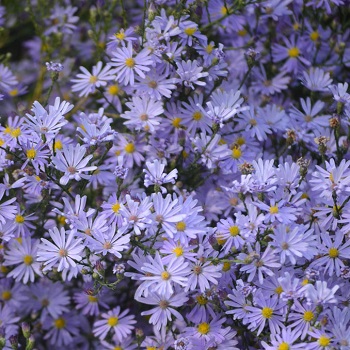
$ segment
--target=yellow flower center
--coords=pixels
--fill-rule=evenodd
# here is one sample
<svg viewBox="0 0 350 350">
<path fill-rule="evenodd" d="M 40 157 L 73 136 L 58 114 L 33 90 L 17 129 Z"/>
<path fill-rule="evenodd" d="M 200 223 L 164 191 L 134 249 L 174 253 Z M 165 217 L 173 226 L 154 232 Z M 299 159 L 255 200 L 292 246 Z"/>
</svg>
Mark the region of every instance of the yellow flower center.
<svg viewBox="0 0 350 350">
<path fill-rule="evenodd" d="M 279 345 L 278 350 L 289 350 L 290 348 L 288 343 L 284 342 L 283 342 Z"/>
<path fill-rule="evenodd" d="M 125 36 L 125 32 L 124 31 L 120 31 L 120 32 L 114 34 L 116 38 L 120 40 L 124 40 Z"/>
<path fill-rule="evenodd" d="M 114 350 L 122 350 L 124 349 L 120 346 L 117 346 L 112 349 Z"/>
<path fill-rule="evenodd" d="M 125 61 L 125 65 L 129 68 L 134 68 L 135 64 L 135 62 L 133 58 L 127 58 Z"/>
<path fill-rule="evenodd" d="M 236 141 L 236 143 L 240 146 L 244 145 L 246 142 L 245 138 L 243 137 L 238 137 Z"/>
<path fill-rule="evenodd" d="M 96 76 L 92 75 L 89 79 L 89 83 L 93 84 L 97 82 L 98 78 Z"/>
<path fill-rule="evenodd" d="M 339 252 L 337 248 L 333 247 L 329 249 L 329 257 L 332 258 L 337 258 L 339 256 Z"/>
<path fill-rule="evenodd" d="M 307 285 L 309 282 L 309 280 L 308 279 L 304 279 L 301 284 L 303 286 Z"/>
<path fill-rule="evenodd" d="M 237 32 L 239 36 L 243 37 L 247 35 L 247 30 L 246 29 L 242 29 Z"/>
<path fill-rule="evenodd" d="M 116 316 L 112 316 L 111 318 L 110 316 L 107 322 L 108 326 L 113 327 L 117 325 L 119 321 L 118 317 Z"/>
<path fill-rule="evenodd" d="M 17 91 L 19 90 L 15 88 L 15 89 L 10 90 L 9 93 L 10 96 L 13 97 L 17 96 L 19 91 Z"/>
<path fill-rule="evenodd" d="M 186 228 L 186 223 L 183 221 L 181 221 L 176 224 L 176 229 L 181 232 L 183 232 Z"/>
<path fill-rule="evenodd" d="M 120 90 L 118 85 L 113 85 L 109 86 L 108 90 L 109 94 L 113 95 L 114 96 L 118 95 L 118 94 Z"/>
<path fill-rule="evenodd" d="M 314 318 L 314 313 L 312 311 L 308 310 L 304 312 L 303 317 L 304 321 L 309 322 L 311 322 Z"/>
<path fill-rule="evenodd" d="M 1 138 L 0 139 L 0 147 L 4 145 L 5 141 Z"/>
<path fill-rule="evenodd" d="M 96 303 L 98 300 L 99 299 L 95 296 L 91 295 L 88 296 L 88 301 L 91 303 Z"/>
<path fill-rule="evenodd" d="M 60 140 L 55 140 L 54 150 L 62 150 L 63 146 L 62 141 Z"/>
<path fill-rule="evenodd" d="M 221 15 L 223 16 L 227 15 L 228 11 L 226 6 L 222 6 L 220 10 Z"/>
<path fill-rule="evenodd" d="M 114 213 L 118 213 L 121 206 L 117 201 L 115 204 L 113 204 L 111 208 Z"/>
<path fill-rule="evenodd" d="M 199 333 L 204 335 L 208 333 L 209 333 L 210 329 L 210 325 L 208 323 L 204 322 L 198 325 L 197 329 Z"/>
<path fill-rule="evenodd" d="M 175 254 L 176 257 L 179 257 L 183 255 L 183 248 L 179 246 L 178 246 L 176 247 L 171 251 Z"/>
<path fill-rule="evenodd" d="M 269 212 L 270 210 L 270 214 L 277 214 L 279 212 L 278 207 L 279 206 L 271 206 Z"/>
<path fill-rule="evenodd" d="M 12 295 L 11 291 L 6 290 L 2 292 L 2 299 L 5 301 L 7 301 L 11 299 L 12 297 Z"/>
<path fill-rule="evenodd" d="M 328 346 L 330 342 L 330 338 L 324 335 L 323 335 L 319 338 L 318 342 L 320 346 L 324 347 Z"/>
<path fill-rule="evenodd" d="M 129 153 L 133 153 L 135 151 L 135 147 L 133 143 L 128 143 L 124 148 L 125 152 Z"/>
<path fill-rule="evenodd" d="M 263 317 L 267 319 L 270 319 L 272 317 L 273 313 L 273 309 L 268 307 L 264 307 L 261 312 Z"/>
<path fill-rule="evenodd" d="M 61 317 L 59 318 L 54 321 L 54 325 L 57 329 L 61 329 L 65 327 L 66 323 L 66 321 Z"/>
<path fill-rule="evenodd" d="M 197 112 L 194 112 L 192 116 L 193 120 L 198 121 L 202 119 L 202 113 L 199 111 L 195 111 Z"/>
<path fill-rule="evenodd" d="M 157 88 L 158 84 L 156 81 L 153 80 L 149 82 L 148 85 L 149 87 L 153 89 Z"/>
<path fill-rule="evenodd" d="M 293 47 L 289 49 L 288 52 L 289 57 L 294 58 L 298 57 L 300 52 L 298 48 L 297 47 Z"/>
<path fill-rule="evenodd" d="M 310 39 L 313 41 L 317 41 L 319 38 L 319 33 L 316 31 L 312 31 L 314 32 L 310 33 Z"/>
<path fill-rule="evenodd" d="M 229 271 L 231 268 L 231 263 L 229 262 L 224 262 L 223 264 L 222 271 L 225 272 Z"/>
<path fill-rule="evenodd" d="M 298 24 L 297 22 L 293 24 L 293 28 L 296 32 L 298 30 L 300 26 L 299 23 Z"/>
<path fill-rule="evenodd" d="M 23 216 L 19 214 L 17 214 L 15 218 L 15 222 L 20 224 L 24 223 L 25 220 Z"/>
<path fill-rule="evenodd" d="M 238 227 L 239 226 L 234 225 L 236 226 L 231 226 L 229 229 L 230 235 L 233 236 L 237 236 L 239 234 L 240 230 Z"/>
<path fill-rule="evenodd" d="M 182 119 L 178 117 L 177 117 L 173 119 L 172 122 L 172 126 L 176 128 L 179 128 L 181 123 Z"/>
<path fill-rule="evenodd" d="M 195 33 L 197 29 L 194 27 L 190 28 L 192 27 L 188 28 L 187 27 L 184 31 L 185 34 L 189 36 L 191 36 Z"/>
<path fill-rule="evenodd" d="M 222 245 L 226 242 L 227 238 L 226 240 L 219 232 L 218 235 L 216 237 L 217 243 L 221 245 Z"/>
<path fill-rule="evenodd" d="M 32 148 L 32 149 L 27 150 L 26 154 L 28 159 L 34 159 L 36 155 L 36 150 Z"/>
<path fill-rule="evenodd" d="M 206 305 L 208 303 L 208 299 L 205 297 L 201 295 L 200 295 L 196 297 L 196 300 L 199 305 Z"/>
<path fill-rule="evenodd" d="M 210 44 L 208 45 L 207 45 L 205 50 L 208 54 L 212 53 L 214 46 Z"/>
<path fill-rule="evenodd" d="M 232 158 L 237 159 L 239 159 L 242 155 L 242 150 L 241 152 L 240 148 L 233 148 L 232 151 Z"/>
<path fill-rule="evenodd" d="M 23 258 L 24 264 L 27 265 L 31 265 L 33 262 L 33 257 L 30 255 L 25 255 Z"/>
<path fill-rule="evenodd" d="M 283 292 L 283 288 L 280 286 L 279 286 L 275 288 L 275 292 L 278 296 L 279 295 Z"/>
<path fill-rule="evenodd" d="M 164 270 L 161 274 L 161 278 L 164 280 L 169 280 L 171 275 L 170 274 L 169 272 L 165 271 Z"/>
</svg>

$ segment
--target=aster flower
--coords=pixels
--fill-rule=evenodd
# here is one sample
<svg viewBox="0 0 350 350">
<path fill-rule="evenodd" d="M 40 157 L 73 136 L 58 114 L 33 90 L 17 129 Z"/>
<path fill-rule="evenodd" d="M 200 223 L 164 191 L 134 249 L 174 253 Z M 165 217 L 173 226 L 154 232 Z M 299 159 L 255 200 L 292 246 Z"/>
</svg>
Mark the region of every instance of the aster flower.
<svg viewBox="0 0 350 350">
<path fill-rule="evenodd" d="M 43 34 L 48 35 L 54 33 L 60 32 L 66 34 L 72 34 L 77 28 L 75 24 L 79 19 L 79 17 L 73 14 L 79 9 L 76 7 L 68 6 L 62 7 L 56 4 L 51 10 L 51 14 L 47 21 L 49 25 Z"/>
<path fill-rule="evenodd" d="M 164 169 L 167 164 L 161 163 L 156 159 L 152 162 L 148 161 L 146 164 L 147 169 L 144 169 L 145 177 L 144 183 L 146 187 L 153 185 L 159 186 L 159 187 L 163 194 L 166 193 L 166 189 L 162 185 L 166 183 L 170 183 L 174 184 L 177 177 L 177 173 L 178 173 L 177 169 L 173 169 L 169 174 L 164 173 Z"/>
<path fill-rule="evenodd" d="M 265 342 L 263 340 L 262 344 L 265 350 L 273 350 L 286 349 L 291 350 L 306 349 L 307 344 L 305 343 L 295 343 L 298 341 L 299 337 L 299 332 L 296 330 L 292 330 L 289 328 L 283 328 L 281 334 L 272 334 L 271 337 L 271 345 L 269 345 Z"/>
<path fill-rule="evenodd" d="M 153 65 L 153 62 L 149 55 L 150 55 L 149 49 L 144 49 L 135 56 L 133 52 L 132 43 L 129 41 L 127 46 L 121 47 L 116 48 L 116 50 L 112 52 L 113 57 L 110 65 L 115 68 L 117 82 L 126 85 L 134 85 L 135 81 L 135 74 L 141 78 L 145 78 L 144 72 L 148 72 L 150 70 L 149 66 Z"/>
<path fill-rule="evenodd" d="M 339 285 L 336 285 L 332 287 L 332 289 L 328 288 L 327 283 L 327 281 L 316 281 L 315 285 L 309 284 L 307 284 L 304 288 L 305 297 L 307 298 L 309 304 L 313 303 L 318 305 L 320 304 L 333 303 L 337 303 L 337 299 L 335 296 L 336 291 L 339 289 Z"/>
<path fill-rule="evenodd" d="M 130 234 L 125 234 L 127 226 L 122 227 L 124 228 L 118 229 L 116 227 L 116 223 L 112 223 L 112 225 L 104 232 L 97 230 L 90 236 L 86 236 L 86 241 L 90 249 L 97 254 L 106 255 L 108 252 L 119 258 L 123 257 L 122 256 L 121 252 L 129 247 L 130 238 Z"/>
<path fill-rule="evenodd" d="M 59 231 L 57 227 L 54 227 L 52 231 L 50 228 L 49 233 L 50 237 L 54 243 L 44 238 L 41 239 L 42 242 L 39 247 L 38 252 L 38 256 L 37 260 L 42 261 L 45 267 L 44 267 L 43 271 L 48 271 L 57 265 L 57 269 L 59 272 L 65 269 L 75 268 L 77 266 L 76 262 L 78 262 L 82 260 L 81 252 L 83 251 L 84 247 L 81 243 L 83 241 L 79 238 L 74 238 L 75 234 L 71 231 L 67 231 L 62 227 Z"/>
<path fill-rule="evenodd" d="M 184 292 L 178 292 L 168 297 L 164 296 L 156 293 L 148 295 L 148 297 L 140 297 L 136 299 L 139 302 L 149 305 L 156 305 L 156 307 L 152 309 L 142 312 L 141 315 L 151 315 L 149 321 L 152 324 L 159 330 L 163 327 L 166 327 L 167 323 L 172 320 L 173 315 L 177 320 L 182 321 L 184 317 L 174 308 L 184 306 L 188 298 Z"/>
<path fill-rule="evenodd" d="M 207 76 L 210 74 L 207 72 L 202 72 L 203 68 L 198 66 L 198 64 L 196 60 L 193 61 L 189 60 L 186 62 L 187 61 L 178 62 L 177 65 L 178 68 L 176 72 L 180 76 L 179 81 L 184 84 L 185 87 L 189 87 L 193 89 L 194 90 L 195 89 L 194 84 L 197 85 L 204 86 L 207 84 L 204 82 L 199 80 L 199 79 Z"/>
<path fill-rule="evenodd" d="M 18 324 L 20 317 L 16 316 L 13 310 L 10 306 L 6 305 L 1 305 L 0 303 L 0 324 L 2 325 L 5 338 L 6 339 L 8 340 L 11 335 L 17 334 Z"/>
<path fill-rule="evenodd" d="M 90 175 L 85 174 L 82 172 L 92 171 L 96 169 L 96 166 L 87 166 L 88 163 L 93 156 L 94 155 L 89 155 L 85 157 L 86 152 L 86 148 L 78 144 L 74 145 L 63 145 L 63 151 L 57 150 L 56 155 L 52 159 L 52 165 L 60 171 L 64 172 L 64 175 L 60 179 L 60 184 L 65 185 L 67 184 L 69 180 L 74 179 L 78 181 L 82 180 L 80 178 L 89 179 Z"/>
<path fill-rule="evenodd" d="M 164 112 L 164 110 L 161 102 L 149 97 L 147 95 L 139 97 L 135 96 L 132 98 L 132 102 L 127 102 L 126 106 L 131 109 L 122 114 L 121 117 L 128 120 L 124 124 L 133 129 L 154 132 L 160 123 L 161 120 L 159 116 Z"/>
<path fill-rule="evenodd" d="M 284 328 L 283 324 L 282 311 L 284 304 L 279 302 L 278 296 L 274 296 L 267 298 L 263 293 L 259 292 L 254 297 L 254 304 L 257 306 L 247 306 L 246 309 L 251 312 L 248 314 L 250 324 L 249 329 L 253 330 L 257 330 L 257 335 L 259 335 L 263 330 L 266 324 L 267 323 L 272 334 L 279 334 L 281 328 Z"/>
<path fill-rule="evenodd" d="M 141 268 L 141 270 L 146 274 L 139 279 L 143 281 L 135 293 L 136 298 L 143 296 L 147 298 L 150 293 L 157 293 L 162 295 L 168 299 L 174 292 L 174 284 L 178 284 L 181 286 L 186 286 L 188 278 L 187 277 L 189 273 L 188 263 L 181 258 L 171 260 L 166 267 L 157 251 L 155 258 L 148 257 L 149 262 L 145 262 Z"/>
<path fill-rule="evenodd" d="M 12 241 L 7 252 L 6 251 L 4 265 L 9 266 L 16 265 L 14 269 L 9 272 L 8 277 L 13 277 L 17 281 L 21 281 L 26 285 L 29 281 L 33 283 L 35 279 L 35 275 L 42 276 L 40 268 L 40 263 L 38 262 L 37 255 L 39 241 L 28 237 L 23 237 L 20 242 Z"/>
<path fill-rule="evenodd" d="M 111 310 L 106 313 L 102 313 L 102 319 L 95 322 L 93 326 L 93 332 L 94 336 L 98 337 L 102 340 L 106 338 L 107 334 L 111 331 L 115 338 L 120 342 L 126 338 L 131 333 L 134 328 L 133 324 L 137 323 L 136 322 L 134 315 L 128 315 L 129 309 L 122 311 L 118 305 L 117 307 Z"/>
<path fill-rule="evenodd" d="M 240 270 L 248 273 L 248 282 L 252 282 L 257 273 L 260 284 L 263 284 L 264 278 L 264 274 L 271 276 L 275 273 L 269 268 L 277 268 L 282 265 L 278 262 L 277 263 L 278 258 L 275 254 L 274 250 L 272 248 L 269 244 L 261 256 L 261 250 L 260 243 L 256 241 L 255 250 L 249 243 L 248 248 L 248 254 L 244 253 L 240 253 L 237 258 L 242 262 L 238 263 L 243 265 Z"/>
<path fill-rule="evenodd" d="M 209 261 L 203 262 L 198 260 L 195 262 L 190 264 L 190 268 L 191 270 L 186 287 L 185 286 L 185 291 L 192 290 L 199 288 L 200 292 L 204 293 L 208 289 L 210 289 L 210 283 L 217 285 L 219 280 L 221 276 L 221 272 L 222 266 L 220 265 L 214 265 Z"/>
<path fill-rule="evenodd" d="M 311 67 L 309 71 L 309 72 L 304 71 L 303 74 L 303 78 L 301 78 L 301 81 L 305 87 L 309 89 L 311 91 L 327 91 L 329 87 L 332 82 L 332 79 L 330 78 L 330 74 L 317 67 L 315 68 Z"/>
<path fill-rule="evenodd" d="M 90 293 L 89 294 L 89 290 L 83 290 L 85 291 L 78 292 L 74 294 L 74 300 L 76 304 L 76 308 L 79 310 L 81 309 L 83 315 L 85 315 L 96 316 L 100 314 L 99 308 L 102 306 L 104 308 L 108 308 L 108 304 L 102 298 L 103 294 L 101 295 L 94 295 Z"/>
<path fill-rule="evenodd" d="M 3 64 L 1 62 L 0 67 L 0 91 L 3 92 L 9 92 L 13 87 L 14 86 L 18 85 L 18 83 L 17 79 L 10 69 Z"/>
<path fill-rule="evenodd" d="M 77 78 L 70 81 L 74 83 L 72 87 L 72 92 L 79 92 L 79 97 L 87 96 L 91 93 L 95 92 L 97 88 L 102 87 L 107 85 L 107 82 L 115 79 L 115 72 L 108 64 L 102 69 L 102 63 L 100 60 L 92 69 L 92 74 L 84 67 L 80 66 L 81 73 L 77 74 Z"/>
<path fill-rule="evenodd" d="M 44 324 L 44 329 L 47 331 L 43 339 L 48 339 L 50 344 L 54 346 L 56 345 L 62 347 L 67 346 L 72 343 L 75 337 L 80 333 L 80 329 L 81 323 L 77 315 L 73 313 L 61 314 L 58 318 L 49 317 Z"/>
<path fill-rule="evenodd" d="M 26 159 L 22 165 L 21 169 L 25 169 L 25 167 L 29 164 L 33 166 L 37 175 L 41 171 L 45 172 L 45 167 L 48 163 L 48 159 L 50 154 L 50 150 L 48 149 L 47 145 L 40 140 L 36 140 L 34 138 L 31 140 L 27 140 L 26 144 L 23 145 L 23 151 L 26 157 Z"/>
</svg>

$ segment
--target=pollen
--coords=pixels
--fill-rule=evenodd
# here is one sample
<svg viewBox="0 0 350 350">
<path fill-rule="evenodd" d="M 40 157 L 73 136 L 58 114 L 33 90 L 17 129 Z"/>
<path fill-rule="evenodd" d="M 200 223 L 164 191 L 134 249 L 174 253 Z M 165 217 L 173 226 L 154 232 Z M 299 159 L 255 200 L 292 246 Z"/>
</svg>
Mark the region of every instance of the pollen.
<svg viewBox="0 0 350 350">
<path fill-rule="evenodd" d="M 279 211 L 278 206 L 271 206 L 269 212 L 270 210 L 270 214 L 277 214 Z"/>
<path fill-rule="evenodd" d="M 15 88 L 15 89 L 10 90 L 9 93 L 10 96 L 13 97 L 17 96 L 19 92 L 19 90 Z"/>
<path fill-rule="evenodd" d="M 226 6 L 222 6 L 220 10 L 220 12 L 222 16 L 226 16 L 228 13 L 227 7 Z"/>
<path fill-rule="evenodd" d="M 68 253 L 66 249 L 61 248 L 58 252 L 59 256 L 63 258 L 63 257 L 67 257 Z"/>
<path fill-rule="evenodd" d="M 201 274 L 202 270 L 202 267 L 198 265 L 197 265 L 193 268 L 193 272 L 197 275 Z"/>
<path fill-rule="evenodd" d="M 305 311 L 303 316 L 303 320 L 307 322 L 311 322 L 314 318 L 314 313 L 312 311 L 308 310 L 309 311 Z"/>
<path fill-rule="evenodd" d="M 179 128 L 181 123 L 182 119 L 178 117 L 177 117 L 173 119 L 172 122 L 172 126 L 175 128 Z"/>
<path fill-rule="evenodd" d="M 225 272 L 229 271 L 231 268 L 231 263 L 229 262 L 224 262 L 223 264 L 222 271 Z"/>
<path fill-rule="evenodd" d="M 20 133 L 22 133 L 20 128 L 14 128 L 16 129 L 11 129 L 10 134 L 12 137 L 17 138 L 22 134 Z"/>
<path fill-rule="evenodd" d="M 132 154 L 135 150 L 135 145 L 132 143 L 128 143 L 124 148 L 125 152 L 130 154 L 131 152 Z"/>
<path fill-rule="evenodd" d="M 25 219 L 22 215 L 18 214 L 17 214 L 15 218 L 15 222 L 19 224 L 20 224 L 24 223 Z"/>
<path fill-rule="evenodd" d="M 153 80 L 148 83 L 148 87 L 152 88 L 153 89 L 157 88 L 158 84 L 156 81 Z"/>
<path fill-rule="evenodd" d="M 37 153 L 35 149 L 32 148 L 32 149 L 27 150 L 26 154 L 28 159 L 34 159 L 36 155 L 36 153 Z"/>
<path fill-rule="evenodd" d="M 129 68 L 134 68 L 135 64 L 135 60 L 132 58 L 127 58 L 125 61 L 125 65 Z"/>
<path fill-rule="evenodd" d="M 120 90 L 118 85 L 111 85 L 110 87 L 109 85 L 108 92 L 109 94 L 114 96 L 118 95 L 118 94 Z"/>
<path fill-rule="evenodd" d="M 97 76 L 92 75 L 91 77 L 90 75 L 89 82 L 89 83 L 94 84 L 96 83 L 98 79 Z"/>
<path fill-rule="evenodd" d="M 120 40 L 124 40 L 125 36 L 125 32 L 124 31 L 120 31 L 120 32 L 114 34 L 116 38 Z"/>
<path fill-rule="evenodd" d="M 0 139 L 0 147 L 4 145 L 5 141 L 1 138 Z"/>
<path fill-rule="evenodd" d="M 179 257 L 183 255 L 183 248 L 179 246 L 178 246 L 176 247 L 171 251 L 175 254 L 176 257 Z"/>
<path fill-rule="evenodd" d="M 290 348 L 288 343 L 284 342 L 283 342 L 279 345 L 278 350 L 289 350 Z"/>
<path fill-rule="evenodd" d="M 283 288 L 280 286 L 279 286 L 275 288 L 275 292 L 278 296 L 279 295 L 283 292 Z"/>
<path fill-rule="evenodd" d="M 189 36 L 193 36 L 193 35 L 196 31 L 197 29 L 194 27 L 188 27 L 190 28 L 186 28 L 184 31 L 185 34 Z"/>
<path fill-rule="evenodd" d="M 181 221 L 176 224 L 176 229 L 181 232 L 185 231 L 186 227 L 186 223 L 183 221 Z"/>
<path fill-rule="evenodd" d="M 122 350 L 124 349 L 120 346 L 117 346 L 112 349 L 114 350 Z"/>
<path fill-rule="evenodd" d="M 216 238 L 218 244 L 222 245 L 228 240 L 223 237 L 223 236 L 219 234 Z"/>
<path fill-rule="evenodd" d="M 117 201 L 115 204 L 113 204 L 111 208 L 114 213 L 118 213 L 121 206 Z"/>
<path fill-rule="evenodd" d="M 166 281 L 167 280 L 169 280 L 171 276 L 169 272 L 167 271 L 163 271 L 161 274 L 161 278 Z"/>
<path fill-rule="evenodd" d="M 230 235 L 234 237 L 235 236 L 237 236 L 240 232 L 240 228 L 239 230 L 238 226 L 234 225 L 236 226 L 231 226 L 229 229 Z"/>
<path fill-rule="evenodd" d="M 5 301 L 7 301 L 11 299 L 12 298 L 12 294 L 11 291 L 7 290 L 4 290 L 1 295 L 1 298 Z"/>
<path fill-rule="evenodd" d="M 196 300 L 199 305 L 206 305 L 208 303 L 208 299 L 205 297 L 201 295 L 200 295 L 196 297 Z"/>
<path fill-rule="evenodd" d="M 330 338 L 324 335 L 322 335 L 318 340 L 319 345 L 323 347 L 324 347 L 328 346 L 330 342 Z"/>
<path fill-rule="evenodd" d="M 329 179 L 333 184 L 334 182 L 334 177 L 332 173 L 330 173 L 329 175 Z"/>
<path fill-rule="evenodd" d="M 329 249 L 329 257 L 332 258 L 337 258 L 339 256 L 339 252 L 337 248 L 333 247 Z"/>
<path fill-rule="evenodd" d="M 243 37 L 247 35 L 247 33 L 248 33 L 246 29 L 242 29 L 237 32 L 239 36 Z"/>
<path fill-rule="evenodd" d="M 32 264 L 33 262 L 33 257 L 30 255 L 25 255 L 23 258 L 23 260 L 24 264 L 28 266 Z"/>
<path fill-rule="evenodd" d="M 169 305 L 169 303 L 165 300 L 161 300 L 159 303 L 159 307 L 162 309 L 166 309 Z"/>
<path fill-rule="evenodd" d="M 202 119 L 202 113 L 199 111 L 195 111 L 197 112 L 194 112 L 192 116 L 193 120 L 198 121 Z"/>
<path fill-rule="evenodd" d="M 65 327 L 66 323 L 66 321 L 61 317 L 57 319 L 54 322 L 54 324 L 57 329 L 61 329 Z"/>
<path fill-rule="evenodd" d="M 147 121 L 149 118 L 147 114 L 142 114 L 141 113 L 140 118 L 142 121 Z"/>
<path fill-rule="evenodd" d="M 241 136 L 242 137 L 238 137 L 236 141 L 236 145 L 237 144 L 240 146 L 244 145 L 246 142 L 245 138 Z"/>
<path fill-rule="evenodd" d="M 249 122 L 251 126 L 256 126 L 257 124 L 257 123 L 256 119 L 250 119 Z"/>
<path fill-rule="evenodd" d="M 288 52 L 289 57 L 294 58 L 298 57 L 300 52 L 298 48 L 297 47 L 293 47 L 289 49 Z"/>
<path fill-rule="evenodd" d="M 112 327 L 116 326 L 119 322 L 119 320 L 117 316 L 112 316 L 111 318 L 110 316 L 107 322 L 108 326 Z"/>
<path fill-rule="evenodd" d="M 314 31 L 310 33 L 310 38 L 312 41 L 316 41 L 318 40 L 320 36 L 318 32 L 316 31 Z"/>
<path fill-rule="evenodd" d="M 199 333 L 204 335 L 208 333 L 209 333 L 210 329 L 210 325 L 208 323 L 204 322 L 198 325 L 197 329 Z"/>
<path fill-rule="evenodd" d="M 240 148 L 235 148 L 233 149 L 232 150 L 232 158 L 236 159 L 240 159 L 242 155 L 242 150 L 241 152 Z"/>
<path fill-rule="evenodd" d="M 273 315 L 273 309 L 268 307 L 264 307 L 261 312 L 263 317 L 267 319 L 270 319 Z"/>
<path fill-rule="evenodd" d="M 104 249 L 111 249 L 112 245 L 111 242 L 105 242 L 103 246 Z"/>
<path fill-rule="evenodd" d="M 70 174 L 75 174 L 77 170 L 76 169 L 74 166 L 69 166 L 67 169 Z"/>
<path fill-rule="evenodd" d="M 95 296 L 91 295 L 88 296 L 88 301 L 91 303 L 96 303 L 98 300 L 99 299 Z"/>
<path fill-rule="evenodd" d="M 205 51 L 209 54 L 211 54 L 213 50 L 214 46 L 211 44 L 210 44 L 206 46 Z"/>
</svg>

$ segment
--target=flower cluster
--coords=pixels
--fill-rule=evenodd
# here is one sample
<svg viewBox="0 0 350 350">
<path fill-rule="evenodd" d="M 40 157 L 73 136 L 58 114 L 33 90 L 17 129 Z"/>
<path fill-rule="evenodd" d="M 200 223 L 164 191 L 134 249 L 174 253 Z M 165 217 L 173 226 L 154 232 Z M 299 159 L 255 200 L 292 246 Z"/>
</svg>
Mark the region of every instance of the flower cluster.
<svg viewBox="0 0 350 350">
<path fill-rule="evenodd" d="M 0 19 L 3 54 L 0 58 L 0 101 L 1 105 L 0 136 L 0 349 L 24 349 L 205 350 L 263 349 L 268 350 L 350 350 L 350 156 L 350 92 L 348 88 L 350 60 L 349 0 L 139 1 L 55 2 L 20 1 L 0 7 Z"/>
</svg>

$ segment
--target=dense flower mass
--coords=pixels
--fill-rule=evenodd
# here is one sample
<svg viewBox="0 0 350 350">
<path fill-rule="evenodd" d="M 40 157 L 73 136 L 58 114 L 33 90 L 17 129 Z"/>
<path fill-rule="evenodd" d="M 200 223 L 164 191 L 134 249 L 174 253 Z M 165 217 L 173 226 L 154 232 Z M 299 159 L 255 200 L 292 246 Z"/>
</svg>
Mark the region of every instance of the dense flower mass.
<svg viewBox="0 0 350 350">
<path fill-rule="evenodd" d="M 350 0 L 211 0 L 51 1 L 17 0 L 0 5 L 0 105 L 0 349 L 135 350 L 350 350 L 350 89 Z"/>
</svg>

